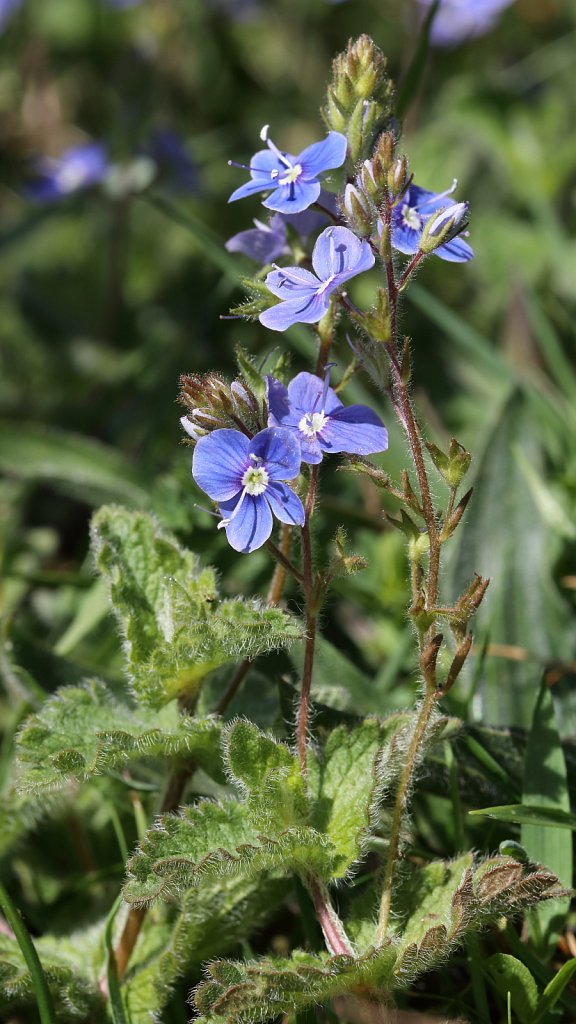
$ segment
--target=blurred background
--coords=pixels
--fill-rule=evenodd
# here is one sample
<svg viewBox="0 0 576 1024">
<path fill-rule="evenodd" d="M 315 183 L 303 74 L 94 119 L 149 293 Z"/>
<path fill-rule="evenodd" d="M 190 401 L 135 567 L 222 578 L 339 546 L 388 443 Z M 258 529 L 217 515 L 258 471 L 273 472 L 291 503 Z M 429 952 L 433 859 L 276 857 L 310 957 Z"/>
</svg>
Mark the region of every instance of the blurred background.
<svg viewBox="0 0 576 1024">
<path fill-rule="evenodd" d="M 261 269 L 224 248 L 225 240 L 262 214 L 257 197 L 228 207 L 226 198 L 245 176 L 226 161 L 249 161 L 265 122 L 278 145 L 295 152 L 324 135 L 319 113 L 332 58 L 352 36 L 367 31 L 388 56 L 391 75 L 402 84 L 418 45 L 418 29 L 429 3 L 405 0 L 141 0 L 0 0 L 0 333 L 2 612 L 11 660 L 33 674 L 41 663 L 45 689 L 109 665 L 113 653 L 104 604 L 86 559 L 88 522 L 93 507 L 110 500 L 154 510 L 164 524 L 219 565 L 229 591 L 266 588 L 267 555 L 236 559 L 208 516 L 193 507 L 200 496 L 190 480 L 190 453 L 181 444 L 177 398 L 179 373 L 211 369 L 233 373 L 235 343 L 262 359 L 282 340 L 252 322 L 219 319 L 244 296 L 238 278 Z M 406 298 L 402 325 L 414 340 L 415 402 L 433 440 L 444 444 L 453 433 L 474 453 L 477 491 L 442 581 L 449 596 L 461 589 L 474 571 L 494 578 L 478 626 L 474 669 L 451 699 L 453 712 L 496 725 L 528 726 L 541 674 L 549 672 L 565 737 L 576 735 L 574 596 L 576 592 L 575 306 L 576 302 L 576 25 L 574 3 L 554 0 L 478 3 L 450 0 L 438 17 L 426 63 L 405 115 L 404 144 L 417 184 L 441 192 L 458 179 L 457 198 L 470 200 L 473 262 L 458 267 L 431 256 Z M 354 660 L 364 711 L 402 706 L 412 698 L 412 641 L 403 619 L 408 595 L 402 536 L 384 524 L 375 494 L 347 476 L 328 472 L 324 486 L 325 536 L 342 520 L 371 566 L 336 595 L 317 685 L 334 683 L 334 658 Z M 360 377 L 348 394 L 377 404 L 393 430 L 386 466 L 395 475 L 406 462 L 406 452 L 385 398 Z M 288 333 L 295 369 L 309 365 L 313 337 L 301 326 Z M 374 278 L 366 277 L 355 290 L 358 301 L 369 301 Z M 343 340 L 339 357 L 344 367 L 350 356 Z"/>
</svg>

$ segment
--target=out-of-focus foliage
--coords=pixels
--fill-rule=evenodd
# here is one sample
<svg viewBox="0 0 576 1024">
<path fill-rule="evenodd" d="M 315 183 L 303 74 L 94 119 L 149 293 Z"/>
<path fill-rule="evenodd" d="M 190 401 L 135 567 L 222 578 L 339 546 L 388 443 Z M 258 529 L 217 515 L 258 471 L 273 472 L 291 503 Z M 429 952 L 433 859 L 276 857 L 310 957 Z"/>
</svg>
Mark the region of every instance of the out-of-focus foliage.
<svg viewBox="0 0 576 1024">
<path fill-rule="evenodd" d="M 88 520 L 93 508 L 110 501 L 156 516 L 166 530 L 218 568 L 221 603 L 205 613 L 214 618 L 240 594 L 266 595 L 270 572 L 265 551 L 237 559 L 202 509 L 178 426 L 177 381 L 181 372 L 232 372 L 238 340 L 261 363 L 274 345 L 258 324 L 218 319 L 244 298 L 239 279 L 254 266 L 225 251 L 224 241 L 261 214 L 258 200 L 227 206 L 228 195 L 244 178 L 226 161 L 251 157 L 262 125 L 271 123 L 275 140 L 296 153 L 319 137 L 319 108 L 331 59 L 351 35 L 368 31 L 386 54 L 400 89 L 416 47 L 416 4 L 401 0 L 147 0 L 124 8 L 97 0 L 26 0 L 0 28 L 0 631 L 0 853 L 3 878 L 24 914 L 60 1003 L 72 1021 L 102 1012 L 99 972 L 105 959 L 104 923 L 123 880 L 124 862 L 159 805 L 164 782 L 159 759 L 193 752 L 202 765 L 187 795 L 232 801 L 230 789 L 212 765 L 212 718 L 200 736 L 189 736 L 172 706 L 159 713 L 128 707 L 124 677 L 126 658 L 88 552 Z M 405 114 L 404 144 L 419 185 L 440 192 L 458 177 L 459 193 L 470 199 L 474 260 L 463 268 L 428 259 L 404 307 L 403 326 L 413 339 L 416 406 L 433 440 L 442 445 L 454 433 L 475 456 L 475 491 L 442 582 L 448 602 L 476 572 L 493 578 L 479 620 L 470 670 L 444 703 L 469 726 L 434 750 L 415 806 L 410 863 L 445 862 L 470 846 L 486 853 L 521 832 L 516 824 L 465 815 L 471 807 L 520 803 L 568 809 L 576 730 L 575 556 L 576 450 L 576 18 L 571 0 L 516 0 L 486 35 L 447 49 L 432 49 Z M 402 537 L 383 521 L 379 495 L 369 482 L 330 469 L 324 474 L 322 542 L 329 543 L 341 522 L 368 569 L 336 583 L 315 669 L 316 722 L 351 729 L 356 714 L 388 715 L 413 703 L 414 650 L 405 615 L 408 594 Z M 138 1024 L 155 1011 L 169 1024 L 187 1020 L 186 991 L 201 981 L 200 964 L 206 957 L 284 955 L 288 988 L 314 967 L 321 988 L 325 964 L 293 965 L 290 947 L 318 941 L 306 895 L 281 879 L 251 876 L 219 877 L 185 893 L 181 904 L 153 908 L 127 978 L 126 1009 Z M 403 1001 L 405 1007 L 482 1021 L 506 1019 L 507 993 L 512 992 L 512 1020 L 574 1020 L 574 919 L 553 903 L 533 917 L 521 941 L 513 924 L 478 939 Z M 111 189 L 93 188 L 44 204 L 29 197 L 35 161 L 91 140 L 101 141 L 118 170 Z M 303 653 L 298 644 L 265 656 L 230 706 L 282 738 Z M 10 935 L 0 935 L 1 1010 L 33 1022 L 30 980 Z M 385 469 L 396 479 L 405 461 L 404 442 L 386 397 L 358 377 L 347 394 L 378 407 L 391 431 Z M 534 860 L 556 851 L 560 875 L 570 868 L 570 831 L 525 824 L 521 839 Z M 69 699 L 78 716 L 75 742 L 63 745 L 50 727 L 54 705 Z M 361 874 L 344 909 L 364 936 L 373 916 Z M 23 795 L 13 788 L 15 735 L 31 712 L 21 743 L 34 746 Z M 232 674 L 223 655 L 200 700 L 208 717 Z M 295 370 L 314 351 L 307 331 L 296 326 L 289 332 Z M 236 966 L 215 964 L 212 997 L 227 990 Z M 179 158 L 153 146 L 167 130 L 182 143 Z M 359 280 L 350 291 L 361 302 L 370 297 L 374 279 Z M 102 745 L 94 749 L 82 729 L 97 722 Z M 68 781 L 62 793 L 39 799 L 35 790 Z M 367 844 L 367 858 L 381 854 L 377 833 Z M 154 599 L 150 603 L 150 630 L 160 630 Z M 155 161 L 152 176 L 142 175 L 142 159 Z M 345 339 L 340 339 L 342 365 L 350 358 Z"/>
</svg>

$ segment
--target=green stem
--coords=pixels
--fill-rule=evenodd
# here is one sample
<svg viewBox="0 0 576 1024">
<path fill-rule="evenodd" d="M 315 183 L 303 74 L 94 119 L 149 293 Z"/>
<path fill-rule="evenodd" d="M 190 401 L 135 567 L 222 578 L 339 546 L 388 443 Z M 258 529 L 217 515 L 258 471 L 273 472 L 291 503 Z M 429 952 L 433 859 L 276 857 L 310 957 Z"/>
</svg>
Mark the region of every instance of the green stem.
<svg viewBox="0 0 576 1024">
<path fill-rule="evenodd" d="M 56 1024 L 56 1018 L 51 994 L 49 990 L 48 983 L 35 947 L 21 916 L 3 885 L 0 882 L 0 906 L 8 924 L 13 931 L 29 970 L 38 1007 L 41 1024 Z"/>
<path fill-rule="evenodd" d="M 419 749 L 424 737 L 437 697 L 436 691 L 430 688 L 427 692 L 421 706 L 409 747 L 397 790 L 391 826 L 386 866 L 381 901 L 376 943 L 381 944 L 386 937 L 392 900 L 392 887 L 396 863 L 399 855 L 402 823 L 406 809 Z"/>
</svg>

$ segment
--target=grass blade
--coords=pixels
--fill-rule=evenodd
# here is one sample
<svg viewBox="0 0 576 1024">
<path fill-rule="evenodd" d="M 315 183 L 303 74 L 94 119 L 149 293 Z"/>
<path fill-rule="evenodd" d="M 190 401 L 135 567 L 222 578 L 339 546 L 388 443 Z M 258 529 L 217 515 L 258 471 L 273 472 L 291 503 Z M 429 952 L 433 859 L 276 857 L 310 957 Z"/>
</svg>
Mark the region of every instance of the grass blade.
<svg viewBox="0 0 576 1024">
<path fill-rule="evenodd" d="M 43 969 L 35 947 L 21 916 L 1 882 L 0 884 L 0 906 L 8 924 L 13 931 L 29 970 L 33 985 L 38 1007 L 41 1024 L 57 1024 L 51 995 Z"/>
</svg>

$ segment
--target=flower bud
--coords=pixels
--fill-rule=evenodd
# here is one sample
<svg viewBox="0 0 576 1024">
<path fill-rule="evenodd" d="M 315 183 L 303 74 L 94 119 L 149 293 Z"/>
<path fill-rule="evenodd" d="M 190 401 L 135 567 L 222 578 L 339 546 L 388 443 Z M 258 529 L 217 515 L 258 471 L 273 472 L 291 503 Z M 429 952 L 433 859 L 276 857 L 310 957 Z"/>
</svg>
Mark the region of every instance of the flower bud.
<svg viewBox="0 0 576 1024">
<path fill-rule="evenodd" d="M 405 191 L 409 182 L 408 165 L 406 156 L 402 155 L 394 161 L 388 172 L 387 181 L 389 189 L 393 197 L 398 197 Z"/>
<path fill-rule="evenodd" d="M 419 247 L 422 252 L 430 253 L 443 244 L 447 243 L 462 231 L 466 227 L 469 205 L 466 201 L 452 205 L 439 211 L 428 220 L 423 231 Z"/>
<path fill-rule="evenodd" d="M 328 128 L 347 134 L 350 159 L 355 163 L 369 154 L 378 131 L 391 114 L 392 84 L 386 70 L 386 58 L 367 35 L 350 42 L 345 51 L 337 56 L 333 64 L 333 77 L 328 89 L 327 100 L 324 115 Z"/>
<path fill-rule="evenodd" d="M 372 231 L 374 219 L 374 211 L 372 206 L 366 196 L 355 186 L 351 184 L 347 184 L 345 191 L 343 204 L 346 217 L 351 228 L 359 237 L 369 237 Z"/>
</svg>

